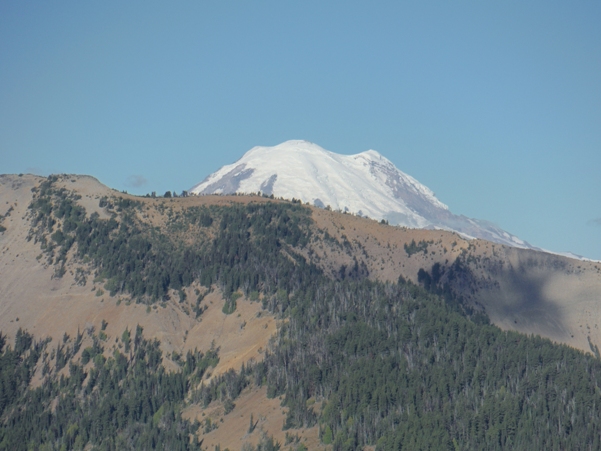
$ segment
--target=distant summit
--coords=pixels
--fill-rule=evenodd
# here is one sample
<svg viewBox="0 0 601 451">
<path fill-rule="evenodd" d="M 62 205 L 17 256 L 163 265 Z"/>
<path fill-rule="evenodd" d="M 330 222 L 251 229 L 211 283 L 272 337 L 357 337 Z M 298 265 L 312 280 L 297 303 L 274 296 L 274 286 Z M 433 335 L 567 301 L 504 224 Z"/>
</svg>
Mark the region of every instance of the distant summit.
<svg viewBox="0 0 601 451">
<path fill-rule="evenodd" d="M 343 155 L 330 152 L 311 142 L 300 140 L 291 140 L 272 147 L 254 147 L 235 163 L 223 167 L 189 190 L 193 194 L 205 194 L 262 193 L 288 199 L 295 198 L 322 208 L 326 207 L 379 220 L 387 220 L 390 224 L 414 228 L 451 230 L 468 237 L 478 238 L 522 248 L 535 248 L 526 242 L 506 232 L 489 222 L 453 214 L 446 205 L 439 201 L 431 190 L 395 167 L 393 163 L 373 149 L 354 155 Z"/>
</svg>

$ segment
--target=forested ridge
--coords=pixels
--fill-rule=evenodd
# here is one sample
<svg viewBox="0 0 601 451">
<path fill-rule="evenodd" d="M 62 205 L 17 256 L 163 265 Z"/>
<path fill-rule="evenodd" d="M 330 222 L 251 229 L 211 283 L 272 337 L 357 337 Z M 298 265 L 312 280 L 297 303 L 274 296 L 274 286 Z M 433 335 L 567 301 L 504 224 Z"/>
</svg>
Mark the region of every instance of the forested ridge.
<svg viewBox="0 0 601 451">
<path fill-rule="evenodd" d="M 99 336 L 85 354 L 94 365 L 70 359 L 80 338 L 66 338 L 60 353 L 63 365 L 69 365 L 69 376 L 59 376 L 50 367 L 40 388 L 27 388 L 34 369 L 49 359 L 44 353 L 53 346 L 56 363 L 60 346 L 20 331 L 13 349 L 0 339 L 0 449 L 83 449 L 87 444 L 97 449 L 201 449 L 202 434 L 212 426 L 182 421 L 180 411 L 188 402 L 206 406 L 219 401 L 231 410 L 244 387 L 267 386 L 268 397 L 281 396 L 289 412 L 283 428 L 318 426 L 322 442 L 336 450 L 352 450 L 375 444 L 378 450 L 419 449 L 601 449 L 601 361 L 593 356 L 543 339 L 500 330 L 447 294 L 443 296 L 403 280 L 391 284 L 370 280 L 365 270 L 343 272 L 336 278 L 329 277 L 299 252 L 312 240 L 320 239 L 307 209 L 296 203 L 268 202 L 172 209 L 169 203 L 156 204 L 167 219 L 162 227 L 152 226 L 141 218 L 148 204 L 118 196 L 100 200 L 109 218 L 87 213 L 77 202 L 77 194 L 57 187 L 52 176 L 37 189 L 30 209 L 32 227 L 29 238 L 39 242 L 57 277 L 63 275 L 69 259 L 81 266 L 80 283 L 91 277 L 102 281 L 109 292 L 123 294 L 143 303 L 161 302 L 196 281 L 208 288 L 219 287 L 226 297 L 225 313 L 234 312 L 241 299 L 261 300 L 265 309 L 285 320 L 263 362 L 250 362 L 238 372 L 230 371 L 208 384 L 198 384 L 206 370 L 217 362 L 218 350 L 192 352 L 179 360 L 180 372 L 165 372 L 158 342 L 144 338 L 142 329 L 122 335 L 119 350 L 106 358 Z M 286 449 L 291 446 L 264 440 L 258 449 Z M 200 295 L 195 315 L 202 314 Z"/>
<path fill-rule="evenodd" d="M 4 337 L 0 342 L 3 351 L 1 359 L 0 410 L 3 422 L 0 431 L 0 450 L 28 450 L 83 449 L 88 443 L 97 445 L 97 449 L 167 449 L 180 450 L 197 449 L 195 440 L 190 441 L 191 434 L 198 426 L 182 420 L 179 414 L 181 404 L 189 389 L 190 384 L 200 379 L 209 365 L 214 363 L 214 353 L 188 353 L 181 365 L 181 371 L 167 373 L 162 365 L 162 355 L 157 341 L 145 339 L 139 327 L 126 352 L 116 351 L 108 359 L 103 356 L 101 346 L 96 351 L 91 368 L 84 372 L 83 362 L 69 362 L 69 376 L 46 376 L 43 385 L 35 389 L 26 389 L 34 369 L 48 343 L 35 341 L 27 332 L 20 333 L 16 340 L 15 350 L 4 346 Z"/>
</svg>

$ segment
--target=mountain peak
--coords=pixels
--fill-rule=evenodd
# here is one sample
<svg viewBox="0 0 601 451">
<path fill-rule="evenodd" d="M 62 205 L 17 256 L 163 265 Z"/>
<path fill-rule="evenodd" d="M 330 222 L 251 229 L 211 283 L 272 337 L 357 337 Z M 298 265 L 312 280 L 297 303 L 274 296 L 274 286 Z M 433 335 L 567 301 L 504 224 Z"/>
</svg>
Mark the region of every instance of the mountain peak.
<svg viewBox="0 0 601 451">
<path fill-rule="evenodd" d="M 455 231 L 465 236 L 485 239 L 517 247 L 532 247 L 528 244 L 488 222 L 468 218 L 452 214 L 446 205 L 439 201 L 431 190 L 395 167 L 393 163 L 378 152 L 372 149 L 353 155 L 343 155 L 328 151 L 316 144 L 305 140 L 290 140 L 271 147 L 254 147 L 233 164 L 223 167 L 189 190 L 193 194 L 262 193 L 288 199 L 295 198 L 322 208 L 329 206 L 333 209 L 381 220 L 387 220 L 390 224 L 416 228 L 439 229 Z"/>
<path fill-rule="evenodd" d="M 378 160 L 385 159 L 378 151 L 371 149 L 370 149 L 355 155 L 358 156 L 362 156 L 369 159 Z"/>
<path fill-rule="evenodd" d="M 289 140 L 271 147 L 265 147 L 259 146 L 254 149 L 268 150 L 289 151 L 296 152 L 309 151 L 328 152 L 318 145 L 309 141 L 305 140 Z"/>
<path fill-rule="evenodd" d="M 288 140 L 275 146 L 273 147 L 295 147 L 299 148 L 310 147 L 319 147 L 321 150 L 321 147 L 314 143 L 310 141 L 306 140 Z"/>
</svg>

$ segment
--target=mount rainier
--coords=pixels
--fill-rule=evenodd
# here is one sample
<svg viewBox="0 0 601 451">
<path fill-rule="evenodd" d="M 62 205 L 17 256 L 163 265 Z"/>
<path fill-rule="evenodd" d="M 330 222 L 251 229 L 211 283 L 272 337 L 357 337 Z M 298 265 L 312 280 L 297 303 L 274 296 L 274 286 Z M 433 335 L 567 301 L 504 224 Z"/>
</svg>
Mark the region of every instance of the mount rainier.
<svg viewBox="0 0 601 451">
<path fill-rule="evenodd" d="M 439 201 L 431 190 L 395 167 L 393 163 L 373 149 L 354 155 L 342 155 L 328 151 L 313 143 L 300 140 L 291 140 L 272 147 L 254 147 L 233 164 L 223 167 L 189 190 L 191 194 L 202 195 L 206 194 L 261 193 L 287 199 L 295 198 L 322 208 L 326 207 L 379 220 L 387 220 L 390 224 L 412 228 L 453 230 L 469 238 L 479 238 L 516 247 L 537 249 L 528 243 L 504 231 L 490 222 L 453 214 L 446 205 Z"/>
</svg>

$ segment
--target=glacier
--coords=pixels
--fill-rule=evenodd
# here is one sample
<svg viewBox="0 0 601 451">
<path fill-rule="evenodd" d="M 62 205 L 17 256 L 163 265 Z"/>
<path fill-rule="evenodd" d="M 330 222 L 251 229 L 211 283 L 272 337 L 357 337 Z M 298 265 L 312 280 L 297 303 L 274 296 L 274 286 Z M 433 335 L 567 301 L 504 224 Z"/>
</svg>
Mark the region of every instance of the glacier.
<svg viewBox="0 0 601 451">
<path fill-rule="evenodd" d="M 519 248 L 539 249 L 487 221 L 475 219 L 453 214 L 445 204 L 439 201 L 431 190 L 409 175 L 396 168 L 394 164 L 375 150 L 369 150 L 353 155 L 343 155 L 328 151 L 316 144 L 302 140 L 291 140 L 271 147 L 256 146 L 251 149 L 233 164 L 224 166 L 190 189 L 188 193 L 197 195 L 218 194 L 243 194 L 260 193 L 286 199 L 296 199 L 323 208 L 329 208 L 378 220 L 386 220 L 389 224 L 412 228 L 452 230 L 467 238 L 478 238 Z"/>
</svg>

